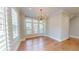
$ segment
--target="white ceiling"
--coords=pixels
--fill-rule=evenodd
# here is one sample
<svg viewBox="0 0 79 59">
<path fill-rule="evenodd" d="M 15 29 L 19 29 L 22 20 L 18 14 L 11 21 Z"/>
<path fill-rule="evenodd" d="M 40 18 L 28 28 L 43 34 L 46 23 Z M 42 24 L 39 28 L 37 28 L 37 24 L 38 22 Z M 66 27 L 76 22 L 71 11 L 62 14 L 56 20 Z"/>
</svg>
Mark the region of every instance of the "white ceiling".
<svg viewBox="0 0 79 59">
<path fill-rule="evenodd" d="M 22 13 L 27 16 L 31 17 L 35 17 L 39 15 L 40 13 L 40 8 L 44 9 L 43 10 L 43 14 L 47 15 L 48 17 L 55 13 L 56 12 L 57 12 L 62 10 L 67 12 L 71 14 L 79 14 L 79 7 L 20 7 L 18 8 L 21 12 Z"/>
</svg>

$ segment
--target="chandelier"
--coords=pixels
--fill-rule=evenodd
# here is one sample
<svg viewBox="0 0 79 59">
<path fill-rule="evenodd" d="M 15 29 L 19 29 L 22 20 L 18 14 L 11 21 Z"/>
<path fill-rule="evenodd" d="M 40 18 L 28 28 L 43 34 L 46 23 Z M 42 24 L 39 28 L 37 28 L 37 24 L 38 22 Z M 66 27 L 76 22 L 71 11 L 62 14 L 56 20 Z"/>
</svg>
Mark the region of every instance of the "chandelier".
<svg viewBox="0 0 79 59">
<path fill-rule="evenodd" d="M 43 14 L 43 9 L 40 9 L 40 15 L 38 16 L 39 20 L 42 20 L 47 19 L 47 16 Z"/>
</svg>

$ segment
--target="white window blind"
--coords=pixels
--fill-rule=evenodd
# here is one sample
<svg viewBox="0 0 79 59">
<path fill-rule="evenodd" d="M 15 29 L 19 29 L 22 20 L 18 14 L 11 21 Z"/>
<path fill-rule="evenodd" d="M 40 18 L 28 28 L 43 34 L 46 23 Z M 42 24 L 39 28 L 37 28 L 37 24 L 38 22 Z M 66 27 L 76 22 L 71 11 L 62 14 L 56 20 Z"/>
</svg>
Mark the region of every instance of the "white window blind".
<svg viewBox="0 0 79 59">
<path fill-rule="evenodd" d="M 6 36 L 7 38 L 6 31 L 6 20 L 5 13 L 6 15 L 5 8 L 1 7 L 0 8 L 0 51 L 6 51 L 7 49 L 7 40 Z"/>
</svg>

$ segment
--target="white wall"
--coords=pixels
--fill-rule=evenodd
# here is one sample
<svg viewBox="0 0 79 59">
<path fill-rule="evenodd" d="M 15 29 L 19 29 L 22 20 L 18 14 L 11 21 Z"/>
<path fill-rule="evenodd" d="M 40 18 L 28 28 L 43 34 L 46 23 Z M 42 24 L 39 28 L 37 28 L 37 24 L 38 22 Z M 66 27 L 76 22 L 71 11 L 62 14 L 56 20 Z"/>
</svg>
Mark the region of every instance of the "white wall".
<svg viewBox="0 0 79 59">
<path fill-rule="evenodd" d="M 20 33 L 21 39 L 23 39 L 25 35 L 24 26 L 25 28 L 24 24 L 25 20 L 25 16 L 21 13 L 20 12 L 19 17 L 20 29 Z"/>
<path fill-rule="evenodd" d="M 60 36 L 61 34 L 61 24 L 59 18 L 60 20 L 60 16 L 59 13 L 55 13 L 57 14 L 51 15 L 53 16 L 49 18 L 47 22 L 47 30 L 48 36 L 54 39 L 58 40 L 62 37 Z"/>
<path fill-rule="evenodd" d="M 62 41 L 69 38 L 69 18 L 66 14 L 61 12 L 58 12 L 56 13 L 49 18 L 51 19 L 48 19 L 47 24 L 47 36 L 51 37 L 52 38 L 57 40 L 58 41 Z"/>
<path fill-rule="evenodd" d="M 79 15 L 76 16 L 76 17 L 70 20 L 70 37 L 77 38 L 79 38 Z"/>
<path fill-rule="evenodd" d="M 69 19 L 70 21 L 69 15 L 65 12 L 63 12 L 61 16 L 62 20 L 60 21 L 62 22 L 61 25 L 62 26 L 61 30 L 62 32 L 61 39 L 64 40 L 69 38 Z"/>
</svg>

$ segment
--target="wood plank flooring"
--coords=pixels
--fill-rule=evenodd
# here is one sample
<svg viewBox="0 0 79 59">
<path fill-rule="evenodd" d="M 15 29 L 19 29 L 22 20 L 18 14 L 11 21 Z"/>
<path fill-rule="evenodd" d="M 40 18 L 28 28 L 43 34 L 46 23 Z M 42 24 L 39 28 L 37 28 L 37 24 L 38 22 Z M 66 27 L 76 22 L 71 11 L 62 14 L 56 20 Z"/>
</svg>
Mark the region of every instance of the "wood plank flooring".
<svg viewBox="0 0 79 59">
<path fill-rule="evenodd" d="M 43 37 L 38 37 L 26 39 L 25 41 L 21 42 L 21 43 L 17 51 L 79 51 L 79 39 L 70 38 L 69 40 L 66 40 L 62 42 L 58 42 L 53 39 L 52 39 L 48 37 L 45 37 L 41 36 Z"/>
</svg>

